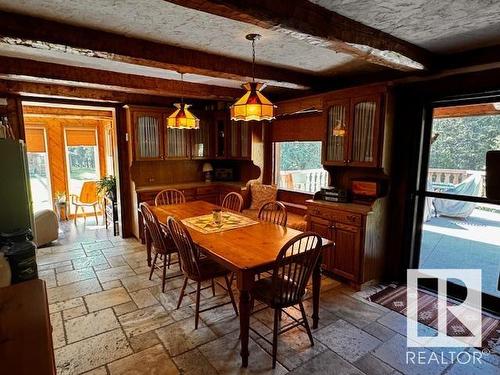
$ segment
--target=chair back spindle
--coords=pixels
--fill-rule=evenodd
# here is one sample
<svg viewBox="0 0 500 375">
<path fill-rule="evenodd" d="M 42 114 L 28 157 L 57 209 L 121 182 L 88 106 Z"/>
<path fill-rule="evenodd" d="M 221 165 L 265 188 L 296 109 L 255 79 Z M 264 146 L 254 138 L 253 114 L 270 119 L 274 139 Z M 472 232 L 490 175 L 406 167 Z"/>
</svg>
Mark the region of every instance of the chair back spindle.
<svg viewBox="0 0 500 375">
<path fill-rule="evenodd" d="M 225 196 L 221 205 L 223 209 L 228 209 L 237 212 L 241 212 L 241 211 L 243 204 L 243 197 L 238 193 L 234 192 L 230 192 Z"/>
<path fill-rule="evenodd" d="M 282 202 L 276 201 L 271 202 L 267 202 L 260 208 L 258 216 L 260 220 L 264 221 L 283 226 L 286 226 L 287 220 L 287 212 L 286 208 Z"/>
<path fill-rule="evenodd" d="M 155 200 L 155 204 L 156 206 L 161 205 L 165 205 L 178 204 L 185 203 L 185 198 L 184 194 L 180 191 L 175 189 L 166 189 L 161 191 L 156 195 Z"/>
<path fill-rule="evenodd" d="M 188 278 L 196 280 L 200 277 L 199 260 L 200 253 L 193 241 L 190 234 L 182 223 L 173 217 L 168 217 L 167 222 L 167 227 L 177 248 L 180 257 L 181 269 Z"/>
<path fill-rule="evenodd" d="M 309 232 L 305 232 L 293 238 L 284 245 L 280 251 L 276 259 L 275 266 L 273 270 L 272 281 L 273 294 L 276 299 L 276 304 L 283 307 L 294 305 L 300 302 L 305 293 L 305 289 L 308 281 L 318 260 L 321 249 L 321 237 L 315 233 Z"/>
<path fill-rule="evenodd" d="M 163 230 L 156 216 L 152 211 L 148 203 L 142 202 L 140 205 L 140 210 L 147 228 L 151 237 L 152 244 L 157 252 L 165 254 L 170 252 L 175 251 L 175 246 L 171 240 L 170 236 Z"/>
</svg>

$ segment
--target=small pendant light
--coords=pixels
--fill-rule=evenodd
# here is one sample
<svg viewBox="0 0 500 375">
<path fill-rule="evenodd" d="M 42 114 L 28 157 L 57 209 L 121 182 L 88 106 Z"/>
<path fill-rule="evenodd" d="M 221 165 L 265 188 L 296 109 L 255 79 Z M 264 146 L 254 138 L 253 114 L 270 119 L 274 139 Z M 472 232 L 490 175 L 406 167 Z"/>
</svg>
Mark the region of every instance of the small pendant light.
<svg viewBox="0 0 500 375">
<path fill-rule="evenodd" d="M 252 41 L 252 82 L 245 83 L 243 86 L 247 91 L 243 96 L 230 107 L 231 120 L 238 121 L 254 121 L 270 120 L 274 119 L 274 105 L 260 92 L 265 86 L 265 84 L 255 82 L 255 41 L 262 37 L 258 34 L 247 34 L 246 39 Z"/>
<path fill-rule="evenodd" d="M 176 129 L 199 129 L 199 119 L 190 112 L 189 109 L 190 105 L 183 102 L 183 97 L 181 97 L 181 103 L 173 104 L 177 108 L 167 119 L 167 128 Z M 183 73 L 181 73 L 181 82 L 183 82 Z"/>
</svg>

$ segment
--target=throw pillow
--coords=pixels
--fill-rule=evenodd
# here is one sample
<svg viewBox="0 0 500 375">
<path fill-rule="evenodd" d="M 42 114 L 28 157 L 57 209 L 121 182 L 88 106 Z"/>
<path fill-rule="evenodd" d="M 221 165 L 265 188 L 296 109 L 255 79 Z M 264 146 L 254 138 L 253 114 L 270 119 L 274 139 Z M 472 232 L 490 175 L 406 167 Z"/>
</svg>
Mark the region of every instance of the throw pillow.
<svg viewBox="0 0 500 375">
<path fill-rule="evenodd" d="M 251 202 L 250 209 L 259 209 L 267 202 L 272 201 L 276 201 L 277 195 L 277 186 L 258 184 L 252 184 L 251 189 Z"/>
</svg>

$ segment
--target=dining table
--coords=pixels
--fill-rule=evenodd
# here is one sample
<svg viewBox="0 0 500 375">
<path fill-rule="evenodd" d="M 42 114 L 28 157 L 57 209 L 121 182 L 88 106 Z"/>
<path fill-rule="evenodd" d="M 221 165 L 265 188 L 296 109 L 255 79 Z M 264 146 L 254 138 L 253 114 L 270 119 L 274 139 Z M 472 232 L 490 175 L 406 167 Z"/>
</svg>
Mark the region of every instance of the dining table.
<svg viewBox="0 0 500 375">
<path fill-rule="evenodd" d="M 237 281 L 236 285 L 239 292 L 239 312 L 242 368 L 248 366 L 249 353 L 248 348 L 251 310 L 250 293 L 257 274 L 272 270 L 280 250 L 289 240 L 303 232 L 291 228 L 263 221 L 256 221 L 254 224 L 223 231 L 207 233 L 190 226 L 186 226 L 194 242 L 204 254 L 234 273 Z M 204 201 L 192 201 L 187 203 L 155 206 L 151 207 L 161 224 L 166 224 L 168 217 L 172 216 L 180 220 L 210 214 L 221 207 Z M 312 277 L 313 323 L 313 328 L 317 328 L 319 319 L 319 303 L 321 280 L 321 259 L 319 259 L 314 269 Z M 323 238 L 321 246 L 325 248 L 333 245 L 330 240 Z"/>
</svg>

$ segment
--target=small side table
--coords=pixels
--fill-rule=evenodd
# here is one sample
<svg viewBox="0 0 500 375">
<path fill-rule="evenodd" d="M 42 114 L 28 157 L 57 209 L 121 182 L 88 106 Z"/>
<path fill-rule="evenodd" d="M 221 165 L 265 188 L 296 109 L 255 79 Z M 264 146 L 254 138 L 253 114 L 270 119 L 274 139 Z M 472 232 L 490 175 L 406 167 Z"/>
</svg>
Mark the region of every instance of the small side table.
<svg viewBox="0 0 500 375">
<path fill-rule="evenodd" d="M 109 197 L 105 196 L 104 199 L 104 204 L 105 226 L 107 230 L 111 224 L 113 228 L 113 235 L 116 236 L 119 234 L 119 228 L 118 215 L 117 202 L 110 199 Z"/>
</svg>

